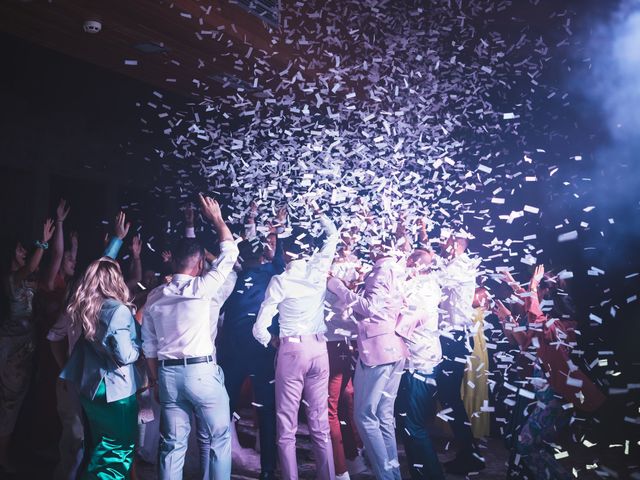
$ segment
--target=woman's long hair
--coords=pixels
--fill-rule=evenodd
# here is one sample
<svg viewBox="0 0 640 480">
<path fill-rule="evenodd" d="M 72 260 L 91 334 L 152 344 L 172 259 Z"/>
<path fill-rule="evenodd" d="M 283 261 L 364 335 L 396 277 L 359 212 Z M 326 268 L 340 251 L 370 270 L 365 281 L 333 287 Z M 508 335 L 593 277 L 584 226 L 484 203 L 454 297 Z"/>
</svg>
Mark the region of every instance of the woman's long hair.
<svg viewBox="0 0 640 480">
<path fill-rule="evenodd" d="M 90 341 L 94 339 L 101 309 L 106 299 L 115 299 L 132 308 L 130 292 L 123 278 L 119 264 L 115 261 L 108 257 L 102 257 L 89 265 L 81 281 L 72 295 L 66 310 L 71 317 L 72 325 L 76 328 L 81 328 L 86 339 Z"/>
</svg>

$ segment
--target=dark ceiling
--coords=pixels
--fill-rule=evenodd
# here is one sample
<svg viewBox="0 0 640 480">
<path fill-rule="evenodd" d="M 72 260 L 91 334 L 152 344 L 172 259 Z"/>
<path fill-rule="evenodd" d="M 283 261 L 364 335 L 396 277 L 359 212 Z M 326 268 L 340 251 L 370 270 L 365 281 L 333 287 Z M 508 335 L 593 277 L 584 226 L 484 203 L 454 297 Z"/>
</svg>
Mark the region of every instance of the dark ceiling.
<svg viewBox="0 0 640 480">
<path fill-rule="evenodd" d="M 222 87 L 231 83 L 239 84 L 251 78 L 251 63 L 245 60 L 254 51 L 259 51 L 276 67 L 287 65 L 289 55 L 282 47 L 275 53 L 272 48 L 272 29 L 278 28 L 238 5 L 225 1 L 197 0 L 113 0 L 106 2 L 99 0 L 66 0 L 44 1 L 5 0 L 0 3 L 0 30 L 45 47 L 135 78 L 164 90 L 169 90 L 186 95 L 216 96 L 225 91 Z M 99 33 L 85 33 L 83 26 L 86 20 L 99 20 L 103 26 Z"/>
</svg>

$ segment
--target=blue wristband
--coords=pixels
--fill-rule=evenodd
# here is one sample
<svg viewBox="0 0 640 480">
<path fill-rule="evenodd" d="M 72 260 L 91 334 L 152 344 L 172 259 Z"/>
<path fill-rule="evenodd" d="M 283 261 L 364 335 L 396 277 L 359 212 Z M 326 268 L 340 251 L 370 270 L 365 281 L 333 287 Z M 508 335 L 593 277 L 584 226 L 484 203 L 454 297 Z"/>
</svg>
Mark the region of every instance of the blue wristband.
<svg viewBox="0 0 640 480">
<path fill-rule="evenodd" d="M 47 242 L 43 242 L 37 241 L 35 243 L 36 248 L 40 248 L 44 250 L 47 250 L 49 246 Z"/>
</svg>

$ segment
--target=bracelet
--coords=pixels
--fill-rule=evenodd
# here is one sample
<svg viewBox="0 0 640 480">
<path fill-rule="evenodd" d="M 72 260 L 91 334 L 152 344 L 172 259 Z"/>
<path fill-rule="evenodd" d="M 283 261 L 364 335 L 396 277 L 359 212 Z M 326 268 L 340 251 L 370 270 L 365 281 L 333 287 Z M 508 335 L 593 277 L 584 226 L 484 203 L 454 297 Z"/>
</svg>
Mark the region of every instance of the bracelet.
<svg viewBox="0 0 640 480">
<path fill-rule="evenodd" d="M 43 250 L 47 250 L 49 246 L 47 242 L 43 242 L 37 241 L 35 243 L 36 248 L 39 248 Z"/>
</svg>

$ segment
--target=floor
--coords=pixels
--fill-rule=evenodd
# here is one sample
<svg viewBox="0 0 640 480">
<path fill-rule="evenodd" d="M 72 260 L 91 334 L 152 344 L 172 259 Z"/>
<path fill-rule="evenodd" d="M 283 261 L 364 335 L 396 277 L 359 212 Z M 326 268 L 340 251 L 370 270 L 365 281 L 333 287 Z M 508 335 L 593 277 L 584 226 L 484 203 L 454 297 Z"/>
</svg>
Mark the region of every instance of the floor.
<svg viewBox="0 0 640 480">
<path fill-rule="evenodd" d="M 467 477 L 475 480 L 494 479 L 505 479 L 506 465 L 508 454 L 501 439 L 489 438 L 480 442 L 482 453 L 487 463 L 487 468 L 481 472 Z M 306 425 L 301 423 L 298 434 L 298 455 L 300 479 L 315 479 L 315 469 L 312 458 L 310 442 Z M 240 420 L 236 423 L 239 438 L 242 446 L 251 446 L 255 444 L 256 436 L 256 429 L 249 415 L 242 415 Z M 196 480 L 198 470 L 195 441 L 192 435 L 184 470 L 184 480 Z M 450 440 L 443 434 L 436 432 L 435 440 L 441 460 L 446 461 L 453 456 Z M 235 464 L 232 479 L 243 480 L 259 478 L 259 466 L 247 469 L 241 469 Z M 149 464 L 139 464 L 137 472 L 140 480 L 156 480 L 156 466 Z M 401 466 L 406 468 L 407 463 L 402 448 L 399 444 L 399 453 Z M 354 477 L 354 480 L 367 480 L 374 479 L 374 476 L 363 476 Z M 409 478 L 408 471 L 403 471 L 403 478 Z M 455 476 L 447 476 L 451 479 L 460 479 L 465 477 Z"/>
</svg>

